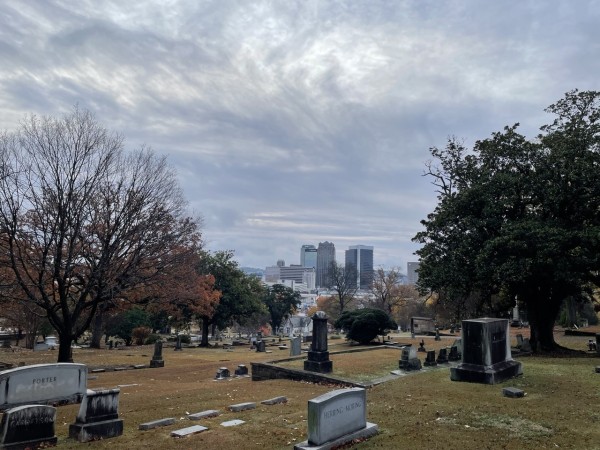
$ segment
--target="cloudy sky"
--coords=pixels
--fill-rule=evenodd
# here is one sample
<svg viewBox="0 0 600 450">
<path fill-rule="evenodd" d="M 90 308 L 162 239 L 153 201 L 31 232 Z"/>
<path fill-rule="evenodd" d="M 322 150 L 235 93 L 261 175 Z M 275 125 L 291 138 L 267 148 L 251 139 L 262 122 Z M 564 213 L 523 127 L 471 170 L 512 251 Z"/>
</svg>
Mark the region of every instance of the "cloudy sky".
<svg viewBox="0 0 600 450">
<path fill-rule="evenodd" d="M 192 211 L 204 218 L 204 238 L 209 249 L 233 249 L 241 265 L 263 268 L 282 258 L 288 264 L 299 263 L 299 246 L 329 240 L 335 244 L 339 261 L 350 244 L 374 245 L 376 266 L 405 268 L 417 247 L 411 241 L 422 220 L 435 206 L 433 187 L 422 174 L 431 146 L 443 146 L 449 135 L 460 137 L 469 145 L 506 125 L 521 122 L 521 131 L 532 137 L 549 118 L 543 110 L 570 89 L 600 89 L 600 2 L 592 0 L 445 1 L 357 0 L 198 1 L 4 0 L 0 2 L 0 129 L 14 129 L 26 113 L 61 115 L 77 104 L 94 112 L 100 122 L 125 136 L 128 148 L 148 144 L 175 166 Z"/>
</svg>

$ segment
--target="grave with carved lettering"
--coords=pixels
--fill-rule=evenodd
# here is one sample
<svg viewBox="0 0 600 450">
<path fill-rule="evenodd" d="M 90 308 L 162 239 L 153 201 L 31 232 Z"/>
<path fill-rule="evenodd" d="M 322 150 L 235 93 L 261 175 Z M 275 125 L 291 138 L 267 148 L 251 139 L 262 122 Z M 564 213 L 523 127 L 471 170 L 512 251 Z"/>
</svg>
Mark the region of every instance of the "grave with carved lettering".
<svg viewBox="0 0 600 450">
<path fill-rule="evenodd" d="M 312 316 L 313 326 L 313 334 L 311 348 L 308 353 L 308 357 L 306 361 L 304 361 L 304 370 L 309 371 L 323 373 L 328 373 L 332 372 L 333 364 L 329 357 L 327 338 L 327 323 L 328 319 L 326 314 L 322 311 L 318 311 Z"/>
<path fill-rule="evenodd" d="M 41 446 L 46 447 L 55 445 L 57 441 L 55 433 L 56 408 L 44 405 L 26 405 L 9 409 L 4 413 L 0 422 L 0 449 L 23 449 L 28 448 L 33 449 Z"/>
<path fill-rule="evenodd" d="M 328 449 L 340 446 L 355 439 L 370 437 L 378 432 L 378 425 L 366 421 L 366 390 L 361 387 L 335 390 L 308 401 L 308 440 L 294 446 L 294 450 L 319 449 Z"/>
<path fill-rule="evenodd" d="M 456 367 L 451 368 L 451 381 L 464 381 L 488 384 L 495 384 L 523 373 L 521 363 L 512 359 L 509 336 L 509 323 L 508 319 L 484 318 L 464 320 L 462 328 L 462 362 Z"/>
<path fill-rule="evenodd" d="M 123 431 L 123 420 L 118 418 L 119 394 L 121 389 L 106 389 L 108 390 L 88 391 L 82 401 L 75 423 L 69 426 L 69 437 L 76 439 L 80 442 L 86 442 L 94 440 L 110 438 L 122 435 Z"/>
<path fill-rule="evenodd" d="M 399 369 L 408 371 L 415 370 L 420 370 L 422 366 L 421 367 L 421 362 L 417 355 L 415 348 L 411 346 L 407 346 L 402 348 L 401 357 L 399 361 Z"/>
<path fill-rule="evenodd" d="M 15 368 L 0 372 L 0 411 L 27 404 L 63 404 L 80 402 L 87 389 L 87 368 L 84 364 L 58 363 L 56 364 L 40 364 Z"/>
</svg>

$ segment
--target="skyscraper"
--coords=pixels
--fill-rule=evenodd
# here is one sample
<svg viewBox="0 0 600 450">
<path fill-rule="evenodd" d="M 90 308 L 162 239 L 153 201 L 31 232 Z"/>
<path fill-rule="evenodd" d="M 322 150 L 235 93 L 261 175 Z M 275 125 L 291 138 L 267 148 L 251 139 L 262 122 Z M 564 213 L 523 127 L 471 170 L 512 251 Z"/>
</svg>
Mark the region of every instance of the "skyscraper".
<svg viewBox="0 0 600 450">
<path fill-rule="evenodd" d="M 348 250 L 345 253 L 345 267 L 348 271 L 352 267 L 356 268 L 357 274 L 356 285 L 361 289 L 370 289 L 373 281 L 373 246 L 358 245 L 354 246 L 350 246 Z"/>
<path fill-rule="evenodd" d="M 408 262 L 407 265 L 407 282 L 412 285 L 416 284 L 418 280 L 418 271 L 420 263 L 418 262 Z"/>
<path fill-rule="evenodd" d="M 302 245 L 301 252 L 300 265 L 304 267 L 311 267 L 316 269 L 317 265 L 317 248 L 313 245 Z"/>
<path fill-rule="evenodd" d="M 317 287 L 326 288 L 331 287 L 331 266 L 334 261 L 335 263 L 335 248 L 334 244 L 327 241 L 318 244 L 317 253 L 317 282 L 316 280 Z"/>
</svg>

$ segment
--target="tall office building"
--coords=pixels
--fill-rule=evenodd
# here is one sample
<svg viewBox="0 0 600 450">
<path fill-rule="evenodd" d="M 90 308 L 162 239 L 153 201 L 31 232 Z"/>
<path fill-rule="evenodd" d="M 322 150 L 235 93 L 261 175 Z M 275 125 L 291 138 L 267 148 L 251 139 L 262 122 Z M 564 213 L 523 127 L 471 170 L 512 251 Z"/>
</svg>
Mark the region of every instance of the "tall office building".
<svg viewBox="0 0 600 450">
<path fill-rule="evenodd" d="M 418 262 L 408 262 L 407 265 L 407 281 L 409 285 L 413 285 L 417 283 L 418 279 L 418 271 L 420 263 Z"/>
<path fill-rule="evenodd" d="M 356 268 L 357 276 L 355 287 L 357 286 L 361 289 L 370 289 L 373 281 L 373 277 L 374 273 L 373 268 L 373 246 L 358 245 L 354 246 L 350 246 L 348 250 L 345 253 L 345 268 L 348 269 L 352 267 Z"/>
<path fill-rule="evenodd" d="M 313 245 L 302 245 L 301 250 L 301 256 L 300 261 L 301 259 L 300 265 L 304 267 L 311 267 L 316 269 L 317 265 L 317 248 Z"/>
<path fill-rule="evenodd" d="M 317 279 L 316 281 L 317 287 L 326 288 L 331 288 L 331 266 L 334 261 L 335 263 L 335 247 L 333 243 L 326 241 L 318 244 L 317 253 Z"/>
</svg>

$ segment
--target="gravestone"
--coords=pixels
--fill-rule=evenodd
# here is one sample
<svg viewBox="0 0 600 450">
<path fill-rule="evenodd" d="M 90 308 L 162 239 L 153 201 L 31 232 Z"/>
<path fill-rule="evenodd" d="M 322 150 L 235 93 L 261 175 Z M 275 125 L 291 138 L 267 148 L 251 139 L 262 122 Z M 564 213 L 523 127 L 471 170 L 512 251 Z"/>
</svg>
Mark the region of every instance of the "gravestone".
<svg viewBox="0 0 600 450">
<path fill-rule="evenodd" d="M 415 370 L 421 370 L 421 362 L 417 355 L 416 351 L 413 346 L 402 347 L 401 358 L 399 364 L 399 368 L 406 371 Z"/>
<path fill-rule="evenodd" d="M 222 413 L 218 410 L 207 410 L 197 413 L 191 414 L 188 416 L 189 420 L 198 420 L 215 417 L 219 416 Z"/>
<path fill-rule="evenodd" d="M 265 341 L 261 340 L 260 340 L 256 342 L 256 352 L 266 352 L 266 346 Z"/>
<path fill-rule="evenodd" d="M 439 330 L 436 326 L 435 333 L 435 341 L 440 341 L 441 339 Z"/>
<path fill-rule="evenodd" d="M 218 370 L 215 377 L 216 380 L 220 380 L 230 378 L 230 371 L 226 367 L 222 367 L 218 369 Z"/>
<path fill-rule="evenodd" d="M 88 442 L 94 440 L 110 438 L 122 435 L 123 431 L 123 420 L 118 418 L 119 393 L 120 389 L 109 389 L 94 391 L 89 390 L 83 398 L 75 423 L 69 426 L 69 437 L 77 440 L 80 442 Z"/>
<path fill-rule="evenodd" d="M 87 368 L 84 364 L 62 363 L 55 364 L 42 364 L 20 367 L 0 372 L 0 411 L 27 404 L 47 404 L 54 403 L 63 404 L 80 402 L 87 390 Z"/>
<path fill-rule="evenodd" d="M 438 356 L 436 362 L 439 364 L 444 364 L 450 362 L 448 361 L 447 348 L 441 348 L 439 351 Z"/>
<path fill-rule="evenodd" d="M 27 448 L 34 449 L 41 446 L 46 447 L 56 445 L 57 441 L 55 434 L 55 430 L 56 408 L 50 406 L 40 405 L 25 405 L 9 409 L 5 411 L 0 422 L 0 449 L 23 449 Z"/>
<path fill-rule="evenodd" d="M 462 361 L 457 367 L 451 368 L 451 381 L 464 381 L 488 384 L 495 384 L 518 375 L 522 374 L 522 364 L 512 359 L 510 345 L 509 332 L 509 323 L 508 319 L 484 318 L 469 320 L 464 320 L 462 328 L 462 340 L 463 344 Z"/>
<path fill-rule="evenodd" d="M 221 426 L 227 427 L 231 427 L 240 425 L 246 423 L 245 421 L 238 419 L 235 419 L 227 421 L 221 423 Z"/>
<path fill-rule="evenodd" d="M 517 344 L 516 347 L 520 349 L 522 347 L 523 343 L 523 335 L 521 334 L 517 334 L 516 337 Z"/>
<path fill-rule="evenodd" d="M 139 430 L 143 430 L 143 431 L 152 429 L 160 427 L 167 426 L 171 425 L 175 423 L 175 418 L 162 418 L 164 419 L 160 419 L 140 424 L 138 427 Z"/>
<path fill-rule="evenodd" d="M 299 337 L 292 337 L 290 341 L 290 356 L 296 356 L 301 355 L 301 338 Z"/>
<path fill-rule="evenodd" d="M 153 368 L 164 367 L 164 362 L 163 358 L 162 353 L 163 344 L 161 340 L 157 340 L 154 344 L 154 353 L 151 361 L 150 362 L 150 367 Z"/>
<path fill-rule="evenodd" d="M 596 352 L 597 348 L 595 340 L 591 339 L 589 339 L 588 342 L 588 351 Z"/>
<path fill-rule="evenodd" d="M 520 350 L 523 352 L 528 353 L 532 352 L 532 347 L 529 338 L 524 338 Z"/>
<path fill-rule="evenodd" d="M 307 361 L 304 361 L 304 370 L 321 373 L 328 373 L 332 372 L 332 362 L 329 357 L 327 338 L 327 315 L 322 311 L 318 311 L 312 316 L 313 332 L 311 347 L 308 353 Z"/>
<path fill-rule="evenodd" d="M 599 355 L 600 353 L 600 333 L 597 333 L 595 337 L 596 339 L 596 350 Z"/>
<path fill-rule="evenodd" d="M 208 428 L 200 425 L 195 425 L 181 429 L 173 431 L 169 434 L 173 437 L 181 438 L 196 434 L 208 430 Z"/>
<path fill-rule="evenodd" d="M 427 351 L 424 345 L 424 340 L 420 340 L 422 341 L 419 344 L 419 348 L 418 346 L 417 352 L 421 352 L 426 353 Z"/>
<path fill-rule="evenodd" d="M 335 390 L 308 401 L 308 440 L 294 446 L 294 450 L 319 449 L 338 447 L 354 440 L 369 437 L 378 432 L 378 426 L 366 421 L 366 390 L 361 388 L 351 388 Z"/>
<path fill-rule="evenodd" d="M 182 351 L 182 348 L 181 335 L 178 334 L 177 336 L 176 343 L 174 349 L 176 351 Z"/>
<path fill-rule="evenodd" d="M 451 361 L 457 361 L 461 360 L 462 356 L 462 340 L 457 338 L 450 348 L 450 351 L 448 356 L 448 360 Z"/>
<path fill-rule="evenodd" d="M 248 369 L 246 365 L 242 364 L 240 364 L 235 370 L 235 372 L 234 372 L 236 376 L 248 376 Z"/>
<path fill-rule="evenodd" d="M 437 364 L 435 354 L 435 350 L 430 350 L 432 351 L 428 351 L 427 354 L 426 359 L 424 363 L 425 366 L 436 366 Z"/>
<path fill-rule="evenodd" d="M 238 412 L 246 410 L 255 409 L 256 407 L 256 403 L 254 402 L 244 402 L 246 403 L 241 403 L 228 406 L 228 409 L 233 412 Z"/>
</svg>

